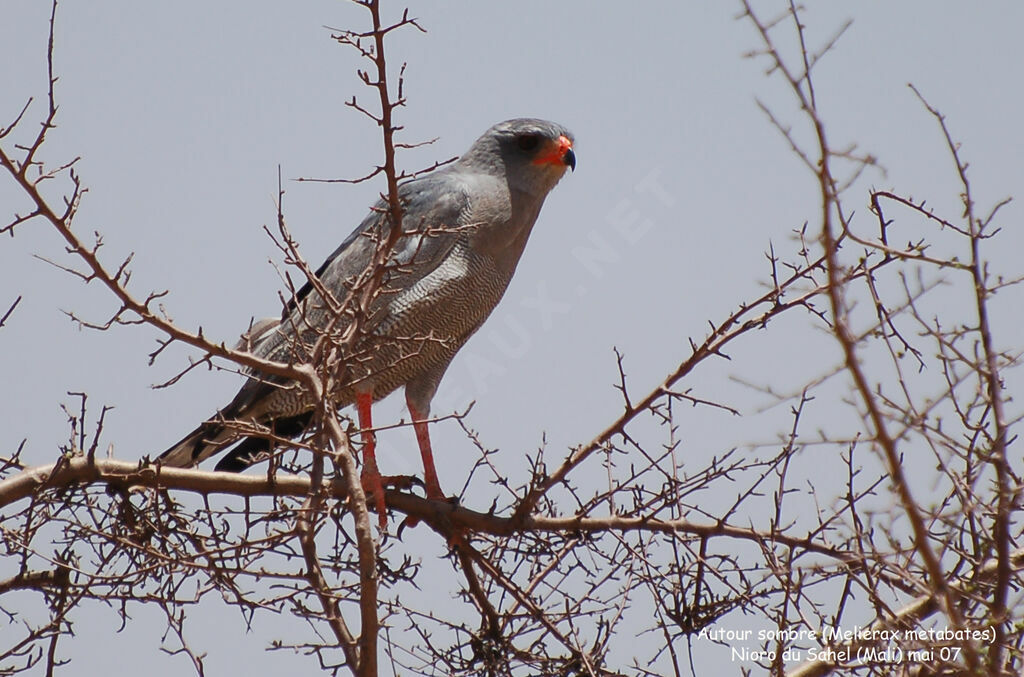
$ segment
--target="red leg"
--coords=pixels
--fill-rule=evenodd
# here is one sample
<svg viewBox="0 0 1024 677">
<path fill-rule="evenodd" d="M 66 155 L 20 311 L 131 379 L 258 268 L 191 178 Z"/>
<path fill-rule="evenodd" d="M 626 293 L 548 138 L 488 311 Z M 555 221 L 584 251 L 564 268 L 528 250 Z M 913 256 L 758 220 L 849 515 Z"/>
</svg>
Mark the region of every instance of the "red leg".
<svg viewBox="0 0 1024 677">
<path fill-rule="evenodd" d="M 380 529 L 385 530 L 387 526 L 387 514 L 383 482 L 379 472 L 375 456 L 375 435 L 372 429 L 371 409 L 372 405 L 372 393 L 357 393 L 356 398 L 357 412 L 364 446 L 363 451 L 363 467 L 361 475 L 361 482 L 364 490 L 369 498 L 373 500 L 378 514 Z"/>
<path fill-rule="evenodd" d="M 407 405 L 411 416 L 413 420 L 413 424 L 421 454 L 424 468 L 424 476 L 427 498 L 434 500 L 445 500 L 445 496 L 440 487 L 434 463 L 426 418 L 426 412 L 419 411 L 407 396 Z"/>
<path fill-rule="evenodd" d="M 427 498 L 433 500 L 448 501 L 440 487 L 434 463 L 427 423 L 429 408 L 421 409 L 415 405 L 407 389 L 406 394 L 407 404 L 413 423 L 423 462 Z M 448 536 L 449 545 L 454 548 L 458 548 L 465 544 L 466 529 L 462 527 L 453 527 Z M 408 516 L 398 529 L 399 538 L 404 527 L 413 527 L 419 522 L 418 518 Z"/>
</svg>

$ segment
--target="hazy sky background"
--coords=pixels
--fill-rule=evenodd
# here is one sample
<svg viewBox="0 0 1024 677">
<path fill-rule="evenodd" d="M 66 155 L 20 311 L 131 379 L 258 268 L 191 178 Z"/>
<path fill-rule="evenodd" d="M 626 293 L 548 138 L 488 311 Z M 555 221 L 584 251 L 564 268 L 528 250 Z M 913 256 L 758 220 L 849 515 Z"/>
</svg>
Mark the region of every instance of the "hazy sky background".
<svg viewBox="0 0 1024 677">
<path fill-rule="evenodd" d="M 435 401 L 438 414 L 476 400 L 468 421 L 512 477 L 523 478 L 522 455 L 546 441 L 552 455 L 595 435 L 620 410 L 613 346 L 622 350 L 635 392 L 647 393 L 688 353 L 687 342 L 760 290 L 769 272 L 764 255 L 770 241 L 785 256 L 797 250 L 790 233 L 819 212 L 814 180 L 754 103 L 761 98 L 784 120 L 803 124 L 780 80 L 764 76 L 767 62 L 742 58 L 760 44 L 750 23 L 737 18 L 739 2 L 479 3 L 465 1 L 412 5 L 427 33 L 401 31 L 387 45 L 393 70 L 405 60 L 407 107 L 398 113 L 406 143 L 438 137 L 436 144 L 399 157 L 400 166 L 411 171 L 459 154 L 492 123 L 519 115 L 550 118 L 574 130 L 578 166 L 549 197 L 505 301 L 452 365 Z M 274 222 L 278 164 L 285 177 L 357 177 L 381 159 L 379 130 L 343 104 L 354 95 L 369 105 L 375 95 L 355 77 L 356 54 L 333 43 L 325 26 L 366 27 L 365 13 L 343 2 L 155 3 L 67 0 L 58 9 L 55 62 L 61 115 L 44 154 L 51 163 L 81 156 L 78 171 L 89 190 L 76 223 L 80 233 L 102 232 L 107 264 L 134 251 L 134 290 L 171 290 L 162 303 L 178 323 L 231 343 L 252 318 L 279 314 L 277 252 L 260 227 Z M 867 219 L 867 187 L 894 187 L 956 217 L 958 187 L 938 127 L 906 86 L 911 81 L 943 113 L 964 151 L 981 209 L 1024 188 L 1021 124 L 1024 4 L 1006 3 L 806 3 L 809 42 L 818 48 L 850 17 L 854 24 L 816 72 L 819 101 L 834 147 L 855 144 L 878 157 L 888 173 L 867 172 L 848 202 Z M 176 373 L 193 353 L 176 347 L 149 368 L 156 332 L 129 326 L 107 332 L 79 331 L 59 310 L 102 321 L 114 308 L 108 295 L 32 257 L 62 258 L 62 244 L 45 224 L 35 223 L 0 241 L 0 312 L 20 294 L 25 298 L 0 335 L 0 445 L 6 452 L 28 437 L 24 458 L 31 463 L 52 462 L 66 436 L 66 391 L 87 391 L 93 411 L 111 404 L 104 437 L 120 460 L 158 453 L 231 398 L 241 379 L 228 373 L 199 371 L 169 390 L 149 388 Z M 760 400 L 726 378 L 737 373 L 787 389 L 830 361 L 828 338 L 796 323 L 745 340 L 760 347 L 686 383 L 754 411 Z M 29 96 L 37 97 L 28 119 L 42 117 L 48 2 L 0 0 L 0 126 L 12 121 Z M 159 654 L 159 618 L 146 610 L 119 636 L 114 613 L 99 610 L 93 623 L 77 614 L 79 639 L 61 650 L 76 661 L 69 674 L 100 674 L 130 660 L 152 677 L 187 673 L 187 659 Z M 361 219 L 384 183 L 357 186 L 286 183 L 285 214 L 309 261 L 316 266 Z M 237 615 L 209 604 L 208 616 L 192 618 L 195 648 L 208 652 L 207 675 L 266 674 L 308 660 L 262 651 L 276 626 L 265 618 L 247 638 Z M 776 432 L 711 411 L 695 411 L 684 426 L 695 453 L 709 454 Z M 443 487 L 460 488 L 476 456 L 455 423 L 433 427 Z M 384 473 L 421 472 L 411 433 L 398 431 L 381 435 L 380 462 Z M 1020 272 L 1020 207 L 1008 206 L 996 260 L 1009 275 Z M 1009 291 L 994 322 L 1004 330 L 1020 323 L 1019 296 Z M 2 215 L 26 207 L 9 181 L 0 179 Z M 401 398 L 392 398 L 375 419 L 381 423 L 404 416 Z M 444 546 L 421 534 L 424 559 L 439 557 Z M 704 646 L 707 665 L 724 660 L 722 648 Z M 764 17 L 776 16 L 785 3 L 760 2 Z M 795 41 L 789 28 L 777 38 L 792 53 Z M 393 18 L 403 5 L 386 5 Z"/>
</svg>

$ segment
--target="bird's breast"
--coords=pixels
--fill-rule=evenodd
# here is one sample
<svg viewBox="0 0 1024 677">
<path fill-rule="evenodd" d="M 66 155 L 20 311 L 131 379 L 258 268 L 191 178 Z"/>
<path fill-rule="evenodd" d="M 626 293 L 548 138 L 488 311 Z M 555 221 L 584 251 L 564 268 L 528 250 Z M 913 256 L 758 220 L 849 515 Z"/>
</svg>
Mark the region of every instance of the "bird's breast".
<svg viewBox="0 0 1024 677">
<path fill-rule="evenodd" d="M 383 319 L 376 333 L 386 335 L 401 333 L 429 335 L 451 340 L 465 339 L 483 322 L 500 300 L 510 280 L 489 257 L 473 250 L 466 242 L 460 242 L 436 268 L 406 289 L 396 294 L 388 305 Z"/>
</svg>

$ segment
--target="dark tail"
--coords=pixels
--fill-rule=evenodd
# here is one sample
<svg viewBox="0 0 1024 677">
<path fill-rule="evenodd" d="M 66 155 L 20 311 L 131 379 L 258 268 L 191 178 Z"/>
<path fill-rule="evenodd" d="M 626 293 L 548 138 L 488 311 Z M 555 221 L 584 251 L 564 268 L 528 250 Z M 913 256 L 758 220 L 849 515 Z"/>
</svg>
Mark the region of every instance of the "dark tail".
<svg viewBox="0 0 1024 677">
<path fill-rule="evenodd" d="M 166 467 L 193 467 L 239 441 L 238 431 L 233 431 L 220 420 L 206 421 L 184 438 L 160 455 L 156 460 Z M 271 441 L 265 437 L 256 435 L 245 438 L 216 465 L 215 470 L 220 471 L 240 472 L 252 465 L 267 458 L 271 450 Z M 303 434 L 310 421 L 314 412 L 310 411 L 290 417 L 279 419 L 270 424 L 271 431 L 277 436 L 292 438 Z"/>
<path fill-rule="evenodd" d="M 245 439 L 225 455 L 218 463 L 214 470 L 223 471 L 240 472 L 252 465 L 266 459 L 270 456 L 273 446 L 270 439 L 258 436 L 253 436 Z M 290 417 L 274 420 L 270 425 L 272 433 L 278 437 L 295 438 L 304 433 L 312 418 L 313 412 L 309 411 Z"/>
<path fill-rule="evenodd" d="M 206 459 L 214 455 L 237 439 L 236 434 L 226 428 L 223 423 L 209 421 L 202 424 L 177 443 L 162 453 L 156 460 L 165 466 L 185 468 L 195 466 Z"/>
</svg>

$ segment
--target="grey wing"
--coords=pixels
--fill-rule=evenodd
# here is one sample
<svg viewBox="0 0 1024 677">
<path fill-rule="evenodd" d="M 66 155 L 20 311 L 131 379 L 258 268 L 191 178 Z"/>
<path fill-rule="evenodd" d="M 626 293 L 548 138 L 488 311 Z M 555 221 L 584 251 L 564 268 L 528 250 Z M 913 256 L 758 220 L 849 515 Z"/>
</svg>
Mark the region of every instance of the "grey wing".
<svg viewBox="0 0 1024 677">
<path fill-rule="evenodd" d="M 391 280 L 385 282 L 385 286 L 405 288 L 433 272 L 446 258 L 458 241 L 471 206 L 469 196 L 463 184 L 442 171 L 401 184 L 399 193 L 405 207 L 402 222 L 403 234 L 393 249 L 392 261 L 397 264 Z M 317 269 L 316 276 L 338 301 L 342 300 L 353 282 L 371 263 L 377 244 L 388 222 L 384 215 L 387 205 L 380 200 L 365 219 Z M 308 280 L 287 304 L 279 324 L 272 331 L 265 331 L 253 347 L 254 354 L 273 359 L 283 359 L 281 355 L 295 338 L 296 327 L 304 325 L 308 307 L 324 304 Z M 247 410 L 281 385 L 275 378 L 253 378 L 247 381 L 233 400 L 221 413 L 227 419 L 244 417 Z"/>
<path fill-rule="evenodd" d="M 402 226 L 403 234 L 392 250 L 392 260 L 400 271 L 392 280 L 400 286 L 406 286 L 431 273 L 443 261 L 457 241 L 461 227 L 470 208 L 470 200 L 462 184 L 443 174 L 436 176 L 432 175 L 405 183 L 399 189 L 404 208 Z M 360 225 L 318 269 L 317 276 L 335 294 L 349 286 L 369 265 L 379 241 L 387 235 L 388 221 L 383 214 L 387 207 L 382 201 L 376 204 L 373 211 Z M 299 304 L 313 289 L 308 282 L 295 296 Z M 294 303 L 286 312 L 294 312 Z"/>
</svg>

